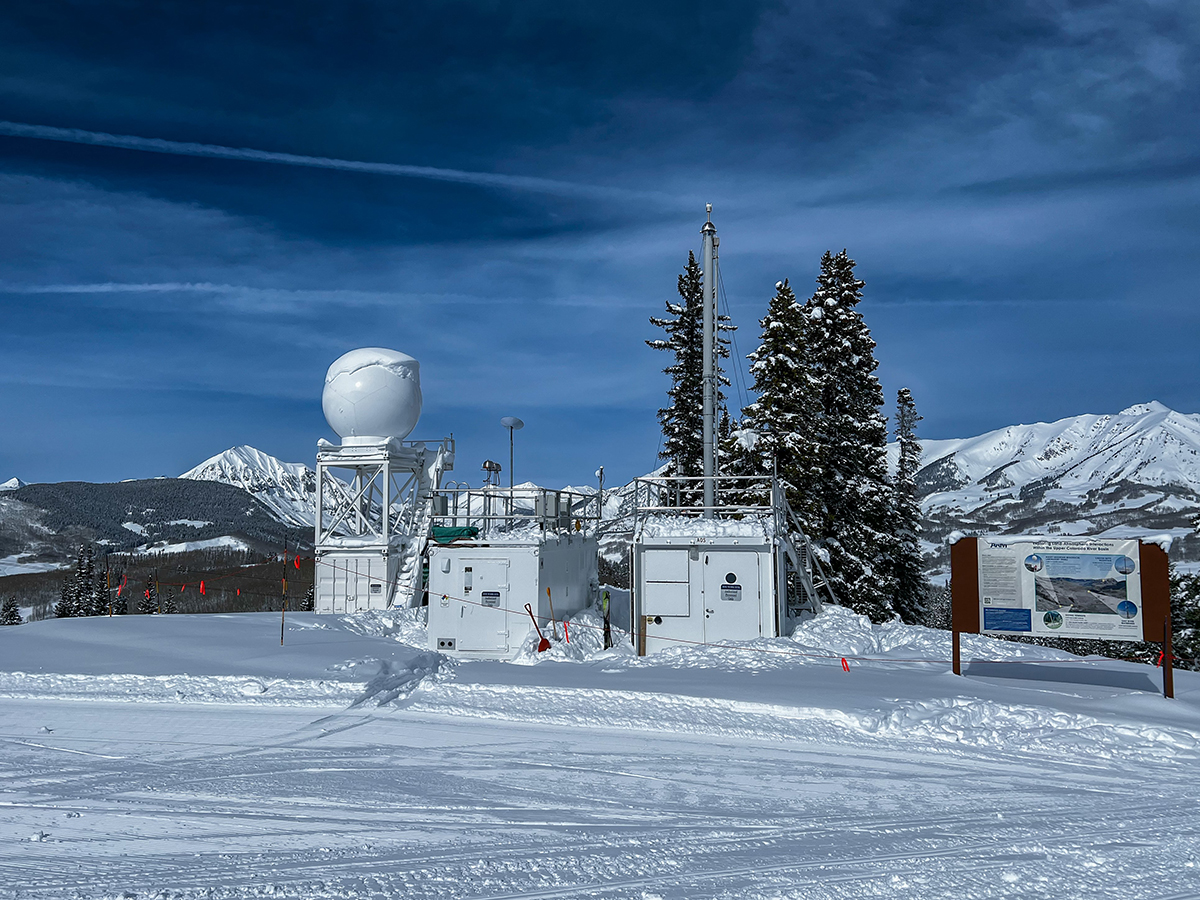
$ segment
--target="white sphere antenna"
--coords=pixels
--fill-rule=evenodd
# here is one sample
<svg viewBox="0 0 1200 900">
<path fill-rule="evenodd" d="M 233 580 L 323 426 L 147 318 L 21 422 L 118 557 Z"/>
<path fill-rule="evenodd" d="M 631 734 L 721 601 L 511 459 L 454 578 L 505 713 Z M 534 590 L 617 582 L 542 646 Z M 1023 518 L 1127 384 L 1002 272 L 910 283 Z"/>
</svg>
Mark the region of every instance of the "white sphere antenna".
<svg viewBox="0 0 1200 900">
<path fill-rule="evenodd" d="M 322 396 L 322 408 L 328 424 L 341 438 L 356 442 L 361 440 L 380 441 L 390 438 L 404 439 L 418 423 L 422 408 L 418 361 L 407 354 L 385 348 L 362 348 L 348 352 L 339 358 L 329 367 Z"/>
</svg>

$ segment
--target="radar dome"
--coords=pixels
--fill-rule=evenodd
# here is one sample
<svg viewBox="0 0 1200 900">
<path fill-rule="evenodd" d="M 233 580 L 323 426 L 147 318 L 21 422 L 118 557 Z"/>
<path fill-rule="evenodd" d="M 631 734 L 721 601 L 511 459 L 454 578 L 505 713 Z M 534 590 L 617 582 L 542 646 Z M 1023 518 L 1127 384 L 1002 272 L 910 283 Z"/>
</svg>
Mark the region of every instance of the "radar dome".
<svg viewBox="0 0 1200 900">
<path fill-rule="evenodd" d="M 403 439 L 413 430 L 421 414 L 422 400 L 419 379 L 419 362 L 407 354 L 383 348 L 363 348 L 350 351 L 335 361 L 328 370 L 322 397 L 323 412 L 330 427 L 342 438 Z"/>
</svg>

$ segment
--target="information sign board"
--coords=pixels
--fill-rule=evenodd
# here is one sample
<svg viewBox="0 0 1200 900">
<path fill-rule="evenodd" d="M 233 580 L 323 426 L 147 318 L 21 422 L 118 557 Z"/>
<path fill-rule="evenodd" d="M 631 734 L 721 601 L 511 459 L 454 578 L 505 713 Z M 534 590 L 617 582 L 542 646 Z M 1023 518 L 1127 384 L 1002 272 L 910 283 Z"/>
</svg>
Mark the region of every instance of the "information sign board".
<svg viewBox="0 0 1200 900">
<path fill-rule="evenodd" d="M 1021 633 L 1051 637 L 1096 638 L 1108 640 L 1139 641 L 1143 639 L 1141 581 L 1138 561 L 1140 544 L 1135 540 L 979 537 L 977 545 L 981 633 L 1008 634 Z"/>
<path fill-rule="evenodd" d="M 1165 616 L 1169 614 L 1169 593 L 1166 555 L 1159 547 L 1132 539 L 1043 536 L 985 536 L 961 539 L 951 547 L 954 631 L 977 633 L 1128 641 L 1161 640 Z"/>
</svg>

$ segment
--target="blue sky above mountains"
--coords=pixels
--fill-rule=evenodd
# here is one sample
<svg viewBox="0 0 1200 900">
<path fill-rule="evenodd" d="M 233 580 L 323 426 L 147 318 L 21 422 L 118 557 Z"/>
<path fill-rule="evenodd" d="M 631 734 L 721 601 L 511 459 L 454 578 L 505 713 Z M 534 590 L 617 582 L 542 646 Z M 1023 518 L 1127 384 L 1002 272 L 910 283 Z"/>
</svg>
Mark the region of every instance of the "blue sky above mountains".
<svg viewBox="0 0 1200 900">
<path fill-rule="evenodd" d="M 100 480 L 178 473 L 232 444 L 248 443 L 286 459 L 310 460 L 323 425 L 320 382 L 330 361 L 355 345 L 393 346 L 421 359 L 426 412 L 415 436 L 460 438 L 459 477 L 475 481 L 484 456 L 505 456 L 504 414 L 523 417 L 516 478 L 585 483 L 599 464 L 622 480 L 654 466 L 665 361 L 643 344 L 697 238 L 707 200 L 720 230 L 724 284 L 742 355 L 751 351 L 773 283 L 788 276 L 801 297 L 810 292 L 821 251 L 847 247 L 867 285 L 862 308 L 877 340 L 885 389 L 913 388 L 927 438 L 966 436 L 1011 423 L 1117 410 L 1153 398 L 1188 413 L 1200 409 L 1197 290 L 1200 256 L 1197 53 L 1200 9 L 1171 2 L 961 4 L 929 2 L 716 4 L 394 3 L 184 4 L 8 2 L 0 11 L 0 121 L 0 197 L 0 421 L 0 478 Z M 442 170 L 438 173 L 281 159 L 271 154 Z M 196 151 L 191 144 L 262 152 Z"/>
</svg>

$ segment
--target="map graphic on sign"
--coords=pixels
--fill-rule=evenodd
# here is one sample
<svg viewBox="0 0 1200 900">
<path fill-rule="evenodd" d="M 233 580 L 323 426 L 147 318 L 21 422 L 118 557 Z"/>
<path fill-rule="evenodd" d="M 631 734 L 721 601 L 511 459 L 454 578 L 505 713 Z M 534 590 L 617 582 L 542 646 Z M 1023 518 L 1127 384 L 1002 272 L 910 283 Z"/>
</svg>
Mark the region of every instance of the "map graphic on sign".
<svg viewBox="0 0 1200 900">
<path fill-rule="evenodd" d="M 1035 576 L 1036 609 L 1041 612 L 1054 610 L 1107 615 L 1118 615 L 1118 605 L 1127 601 L 1128 592 L 1126 575 L 1118 571 L 1117 564 L 1126 560 L 1124 556 L 1066 554 L 1046 554 L 1044 568 Z"/>
</svg>

